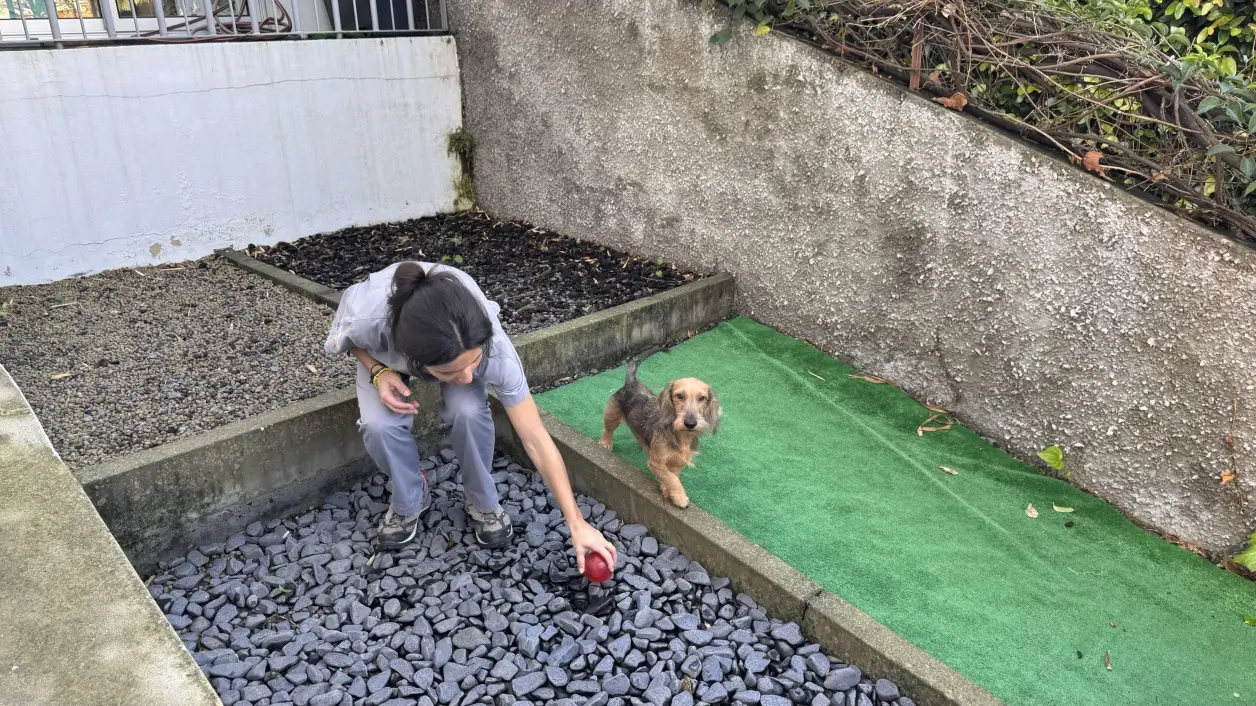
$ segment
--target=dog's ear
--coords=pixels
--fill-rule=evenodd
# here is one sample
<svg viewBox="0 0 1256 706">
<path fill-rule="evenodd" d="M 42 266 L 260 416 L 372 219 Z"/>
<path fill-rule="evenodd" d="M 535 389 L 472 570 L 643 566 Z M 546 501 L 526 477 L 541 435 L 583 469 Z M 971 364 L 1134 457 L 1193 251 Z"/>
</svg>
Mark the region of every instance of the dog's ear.
<svg viewBox="0 0 1256 706">
<path fill-rule="evenodd" d="M 712 435 L 716 434 L 722 418 L 722 410 L 714 389 L 707 386 L 707 402 L 704 416 Z"/>
<path fill-rule="evenodd" d="M 674 393 L 674 382 L 669 382 L 659 393 L 657 399 L 659 408 L 670 415 L 674 417 L 676 413 L 673 397 Z"/>
</svg>

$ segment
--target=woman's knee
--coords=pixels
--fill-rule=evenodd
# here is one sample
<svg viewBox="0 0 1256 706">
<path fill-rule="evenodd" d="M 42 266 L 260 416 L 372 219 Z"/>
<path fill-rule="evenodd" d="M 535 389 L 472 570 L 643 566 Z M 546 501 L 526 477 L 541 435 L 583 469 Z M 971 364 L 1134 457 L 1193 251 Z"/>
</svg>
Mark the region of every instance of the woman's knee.
<svg viewBox="0 0 1256 706">
<path fill-rule="evenodd" d="M 441 414 L 443 421 L 447 424 L 454 425 L 461 422 L 478 421 L 485 419 L 492 419 L 487 396 L 482 398 L 471 395 L 458 395 L 460 396 L 445 399 Z"/>
<path fill-rule="evenodd" d="M 399 416 L 395 418 L 387 417 L 358 419 L 358 428 L 363 437 L 368 443 L 374 440 L 383 440 L 397 437 L 408 436 L 410 424 L 407 418 Z"/>
</svg>

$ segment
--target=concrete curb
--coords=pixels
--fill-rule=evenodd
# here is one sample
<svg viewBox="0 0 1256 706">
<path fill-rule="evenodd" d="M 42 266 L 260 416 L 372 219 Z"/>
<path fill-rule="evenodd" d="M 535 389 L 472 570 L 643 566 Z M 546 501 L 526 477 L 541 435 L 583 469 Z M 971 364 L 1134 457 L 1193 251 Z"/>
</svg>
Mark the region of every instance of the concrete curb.
<svg viewBox="0 0 1256 706">
<path fill-rule="evenodd" d="M 358 434 L 356 393 L 350 386 L 212 430 L 81 470 L 75 474 L 135 567 L 146 572 L 163 559 L 182 554 L 186 549 L 238 531 L 254 520 L 273 518 L 320 500 L 332 488 L 343 489 L 374 471 Z M 717 275 L 650 297 L 520 336 L 514 342 L 533 387 L 545 387 L 572 373 L 613 364 L 654 345 L 679 338 L 734 315 L 734 281 L 730 275 Z M 438 430 L 439 389 L 435 384 L 414 385 L 422 411 L 415 419 L 415 435 L 423 440 L 435 437 Z"/>
<path fill-rule="evenodd" d="M 313 301 L 335 308 L 340 304 L 341 292 L 260 261 L 239 250 L 222 250 L 217 252 L 220 256 L 246 271 L 265 277 L 293 292 Z"/>
<path fill-rule="evenodd" d="M 851 605 L 695 505 L 681 511 L 662 499 L 654 479 L 547 412 L 542 411 L 543 422 L 562 454 L 572 485 L 577 491 L 598 498 L 627 522 L 645 524 L 658 539 L 673 545 L 716 575 L 728 577 L 736 590 L 748 594 L 777 618 L 799 623 L 805 633 L 831 653 L 869 670 L 871 675 L 892 680 L 920 706 L 1004 706 L 1002 701 Z M 499 441 L 503 452 L 521 462 L 529 462 L 500 405 L 493 402 Z"/>
</svg>

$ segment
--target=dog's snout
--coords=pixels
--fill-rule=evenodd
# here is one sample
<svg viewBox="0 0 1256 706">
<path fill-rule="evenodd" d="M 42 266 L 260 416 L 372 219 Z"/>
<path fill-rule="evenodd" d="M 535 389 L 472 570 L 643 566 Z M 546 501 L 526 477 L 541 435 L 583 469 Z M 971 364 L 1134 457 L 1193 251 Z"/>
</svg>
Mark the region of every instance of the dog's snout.
<svg viewBox="0 0 1256 706">
<path fill-rule="evenodd" d="M 696 416 L 686 415 L 684 419 L 684 425 L 687 429 L 691 430 L 697 427 L 698 423 Z"/>
</svg>

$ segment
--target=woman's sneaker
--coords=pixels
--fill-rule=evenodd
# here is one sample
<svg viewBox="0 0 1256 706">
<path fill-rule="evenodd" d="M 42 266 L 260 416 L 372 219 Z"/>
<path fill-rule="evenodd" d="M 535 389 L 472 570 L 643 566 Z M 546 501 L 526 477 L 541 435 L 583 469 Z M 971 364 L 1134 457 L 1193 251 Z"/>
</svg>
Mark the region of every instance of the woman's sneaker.
<svg viewBox="0 0 1256 706">
<path fill-rule="evenodd" d="M 467 511 L 471 527 L 477 542 L 480 546 L 487 548 L 499 548 L 509 543 L 513 536 L 513 527 L 510 517 L 504 510 L 499 508 L 495 513 L 483 513 L 472 507 L 468 507 Z"/>
<path fill-rule="evenodd" d="M 386 513 L 377 533 L 377 546 L 384 550 L 399 548 L 409 543 L 416 537 L 422 516 L 431 507 L 431 496 L 426 487 L 426 478 L 424 478 L 424 495 L 419 509 L 413 514 L 409 516 L 403 516 L 394 512 L 391 506 Z"/>
</svg>

